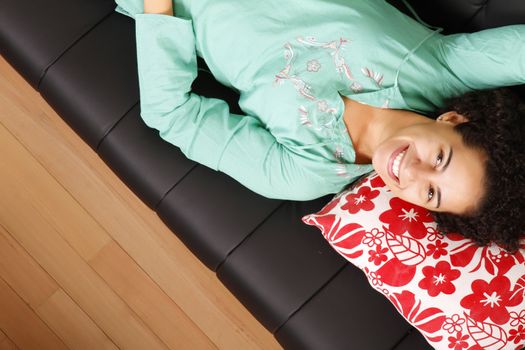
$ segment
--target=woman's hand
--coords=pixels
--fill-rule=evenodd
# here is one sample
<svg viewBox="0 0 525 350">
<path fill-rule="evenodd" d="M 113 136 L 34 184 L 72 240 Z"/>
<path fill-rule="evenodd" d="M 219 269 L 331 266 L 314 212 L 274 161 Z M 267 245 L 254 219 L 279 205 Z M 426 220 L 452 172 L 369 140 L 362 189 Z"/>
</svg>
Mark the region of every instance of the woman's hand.
<svg viewBox="0 0 525 350">
<path fill-rule="evenodd" d="M 173 16 L 174 14 L 173 9 L 173 5 L 172 0 L 144 0 L 144 13 L 157 14 L 161 14 Z"/>
</svg>

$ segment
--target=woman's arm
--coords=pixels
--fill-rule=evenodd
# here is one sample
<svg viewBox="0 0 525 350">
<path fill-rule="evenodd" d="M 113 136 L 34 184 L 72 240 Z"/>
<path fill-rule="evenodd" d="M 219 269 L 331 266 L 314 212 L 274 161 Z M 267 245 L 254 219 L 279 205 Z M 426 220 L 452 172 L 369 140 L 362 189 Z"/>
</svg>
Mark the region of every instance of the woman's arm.
<svg viewBox="0 0 525 350">
<path fill-rule="evenodd" d="M 511 25 L 502 27 L 488 29 L 473 33 L 449 35 L 443 38 L 442 55 L 450 71 L 469 89 L 486 89 L 521 84 L 525 84 L 525 25 Z"/>
<path fill-rule="evenodd" d="M 143 4 L 132 0 L 117 0 L 120 12 L 135 18 L 136 41 L 141 117 L 146 125 L 159 131 L 160 138 L 178 147 L 187 157 L 212 169 L 224 172 L 255 192 L 270 198 L 304 200 L 312 199 L 340 191 L 345 185 L 323 176 L 327 169 L 321 160 L 312 155 L 304 157 L 278 142 L 257 117 L 230 113 L 228 104 L 223 100 L 204 97 L 191 92 L 191 86 L 197 75 L 195 37 L 191 20 L 160 14 L 147 14 L 135 12 Z M 338 177 L 335 171 L 333 177 Z"/>
<path fill-rule="evenodd" d="M 144 13 L 155 14 L 174 15 L 173 10 L 173 5 L 172 0 L 144 0 Z"/>
</svg>

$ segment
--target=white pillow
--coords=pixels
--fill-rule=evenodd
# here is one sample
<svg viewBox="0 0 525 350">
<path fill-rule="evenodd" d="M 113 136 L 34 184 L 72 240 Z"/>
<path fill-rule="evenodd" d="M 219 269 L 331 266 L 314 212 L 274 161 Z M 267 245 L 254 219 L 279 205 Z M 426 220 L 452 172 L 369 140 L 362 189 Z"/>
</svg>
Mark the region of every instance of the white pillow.
<svg viewBox="0 0 525 350">
<path fill-rule="evenodd" d="M 458 234 L 449 234 L 445 236 L 436 230 L 436 224 L 427 210 L 394 197 L 377 174 L 372 173 L 350 189 L 337 194 L 321 211 L 303 217 L 304 223 L 317 226 L 332 247 L 353 264 L 363 270 L 372 286 L 390 300 L 407 321 L 420 331 L 430 344 L 437 349 L 478 350 L 522 349 L 525 343 L 525 281 L 524 248 L 512 255 L 495 244 L 482 247 Z"/>
</svg>

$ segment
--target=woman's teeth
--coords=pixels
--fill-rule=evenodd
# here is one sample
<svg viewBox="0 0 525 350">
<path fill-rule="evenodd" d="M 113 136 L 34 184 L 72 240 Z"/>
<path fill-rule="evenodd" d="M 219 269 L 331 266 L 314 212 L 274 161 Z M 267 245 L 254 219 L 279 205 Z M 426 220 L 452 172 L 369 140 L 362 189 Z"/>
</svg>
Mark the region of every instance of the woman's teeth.
<svg viewBox="0 0 525 350">
<path fill-rule="evenodd" d="M 392 171 L 395 176 L 399 179 L 399 169 L 400 163 L 402 159 L 406 152 L 406 150 L 405 150 L 398 154 L 393 163 L 392 167 Z"/>
</svg>

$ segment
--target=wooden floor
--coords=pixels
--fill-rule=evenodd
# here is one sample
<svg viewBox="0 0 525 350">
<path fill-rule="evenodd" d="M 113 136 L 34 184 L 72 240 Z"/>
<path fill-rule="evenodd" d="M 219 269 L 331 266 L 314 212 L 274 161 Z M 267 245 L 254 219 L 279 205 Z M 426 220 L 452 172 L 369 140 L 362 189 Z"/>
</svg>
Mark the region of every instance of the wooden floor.
<svg viewBox="0 0 525 350">
<path fill-rule="evenodd" d="M 60 118 L 0 55 L 0 349 L 58 350 L 63 349 L 193 349 L 281 349 L 270 333 L 265 330 L 223 286 L 211 271 L 199 262 L 153 212 L 138 199 L 105 164 Z"/>
</svg>

